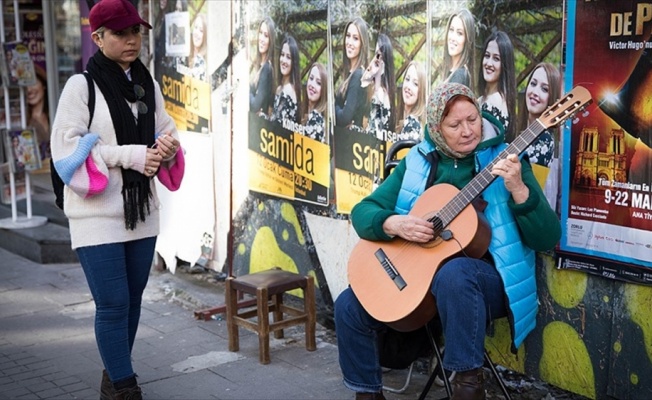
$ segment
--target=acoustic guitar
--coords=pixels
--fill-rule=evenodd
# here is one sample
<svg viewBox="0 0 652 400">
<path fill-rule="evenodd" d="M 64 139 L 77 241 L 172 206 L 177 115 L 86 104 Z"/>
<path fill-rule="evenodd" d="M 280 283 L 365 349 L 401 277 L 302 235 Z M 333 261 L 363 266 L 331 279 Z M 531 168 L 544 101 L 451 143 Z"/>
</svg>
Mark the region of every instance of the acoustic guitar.
<svg viewBox="0 0 652 400">
<path fill-rule="evenodd" d="M 578 85 L 549 108 L 461 190 L 449 184 L 437 184 L 426 190 L 417 200 L 409 214 L 425 218 L 434 223 L 435 239 L 426 244 L 410 242 L 397 237 L 390 241 L 373 241 L 361 239 L 354 247 L 348 261 L 348 278 L 352 289 L 366 311 L 373 317 L 400 331 L 412 331 L 422 326 L 436 315 L 435 299 L 429 293 L 432 280 L 439 267 L 447 260 L 460 253 L 477 259 L 486 253 L 491 237 L 491 230 L 481 214 L 477 213 L 472 203 L 496 178 L 491 172 L 494 165 L 511 154 L 521 155 L 546 129 L 556 126 L 592 102 L 590 91 Z"/>
</svg>

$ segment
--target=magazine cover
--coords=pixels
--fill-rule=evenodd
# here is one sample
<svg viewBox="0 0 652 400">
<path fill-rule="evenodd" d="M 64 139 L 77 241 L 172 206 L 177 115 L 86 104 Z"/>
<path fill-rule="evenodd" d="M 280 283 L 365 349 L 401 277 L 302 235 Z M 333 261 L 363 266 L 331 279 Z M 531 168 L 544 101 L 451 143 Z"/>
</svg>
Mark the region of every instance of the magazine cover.
<svg viewBox="0 0 652 400">
<path fill-rule="evenodd" d="M 0 112 L 0 128 L 5 128 L 8 126 L 21 126 L 21 109 L 19 88 L 10 88 L 7 90 L 9 102 L 8 109 L 2 108 L 2 112 Z M 5 105 L 5 91 L 0 89 L 0 104 Z M 9 121 L 7 121 L 7 109 L 8 111 Z M 0 142 L 4 141 L 0 135 Z M 0 66 L 4 64 L 0 61 Z"/>
<path fill-rule="evenodd" d="M 28 128 L 24 129 L 17 129 L 3 130 L 5 141 L 5 149 L 6 157 L 9 163 L 11 172 L 16 173 L 24 171 L 33 171 L 41 168 L 41 162 L 38 144 L 35 133 L 33 128 Z"/>
<path fill-rule="evenodd" d="M 11 204 L 11 193 L 10 176 L 11 172 L 9 163 L 0 164 L 0 201 L 4 204 Z M 24 171 L 19 173 L 14 174 L 16 199 L 17 201 L 26 198 L 26 186 L 25 175 Z"/>
<path fill-rule="evenodd" d="M 33 86 L 36 82 L 36 77 L 33 62 L 27 46 L 21 41 L 3 43 L 2 47 L 3 53 L 3 64 L 2 71 L 4 84 L 9 87 L 26 86 Z"/>
</svg>

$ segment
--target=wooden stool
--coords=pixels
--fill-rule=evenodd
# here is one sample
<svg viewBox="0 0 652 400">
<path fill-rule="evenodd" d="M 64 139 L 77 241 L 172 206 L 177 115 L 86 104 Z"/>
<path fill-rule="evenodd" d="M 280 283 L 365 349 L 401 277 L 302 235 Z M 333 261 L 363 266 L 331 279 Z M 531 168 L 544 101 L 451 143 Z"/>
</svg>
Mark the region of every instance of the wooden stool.
<svg viewBox="0 0 652 400">
<path fill-rule="evenodd" d="M 270 364 L 269 345 L 269 333 L 274 331 L 274 337 L 278 339 L 283 338 L 283 328 L 305 323 L 306 349 L 312 351 L 316 350 L 315 332 L 316 321 L 314 281 L 313 276 L 304 276 L 278 269 L 273 269 L 237 277 L 227 277 L 226 282 L 226 316 L 229 339 L 229 350 L 235 352 L 239 350 L 239 326 L 257 333 L 259 340 L 259 359 L 261 364 Z M 303 310 L 283 304 L 283 293 L 295 289 L 303 289 L 304 305 Z M 255 296 L 257 308 L 239 313 L 238 292 L 244 293 Z M 269 312 L 273 312 L 273 323 L 269 322 Z M 255 322 L 248 320 L 253 317 L 257 317 Z M 284 319 L 284 313 L 292 317 Z"/>
</svg>

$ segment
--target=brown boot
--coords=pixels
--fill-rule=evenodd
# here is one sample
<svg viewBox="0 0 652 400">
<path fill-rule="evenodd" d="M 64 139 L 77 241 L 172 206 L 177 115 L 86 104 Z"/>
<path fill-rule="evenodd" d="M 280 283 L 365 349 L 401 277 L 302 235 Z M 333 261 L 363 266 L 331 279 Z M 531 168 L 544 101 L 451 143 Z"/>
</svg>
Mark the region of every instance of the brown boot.
<svg viewBox="0 0 652 400">
<path fill-rule="evenodd" d="M 100 400 L 114 400 L 115 394 L 114 388 L 106 370 L 103 370 L 102 376 L 100 396 Z"/>
<path fill-rule="evenodd" d="M 119 382 L 117 385 L 114 385 L 114 400 L 142 400 L 142 392 L 140 388 L 137 383 L 136 376 L 127 379 Z"/>
<path fill-rule="evenodd" d="M 486 397 L 484 386 L 485 379 L 482 367 L 474 370 L 457 372 L 453 382 L 452 390 L 453 392 L 451 400 L 484 400 Z"/>
<path fill-rule="evenodd" d="M 383 391 L 374 393 L 366 392 L 357 392 L 355 398 L 355 400 L 386 400 L 382 392 Z"/>
</svg>

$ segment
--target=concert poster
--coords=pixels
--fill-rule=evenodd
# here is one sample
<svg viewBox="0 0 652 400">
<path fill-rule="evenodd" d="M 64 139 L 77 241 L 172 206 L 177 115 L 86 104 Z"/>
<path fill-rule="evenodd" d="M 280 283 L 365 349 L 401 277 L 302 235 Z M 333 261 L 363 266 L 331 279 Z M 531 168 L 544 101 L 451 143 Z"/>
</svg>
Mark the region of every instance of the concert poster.
<svg viewBox="0 0 652 400">
<path fill-rule="evenodd" d="M 425 122 L 425 106 L 428 88 L 427 1 L 410 3 L 409 8 L 399 2 L 390 4 L 384 12 L 394 17 L 391 21 L 374 14 L 374 1 L 358 1 L 357 13 L 352 13 L 346 1 L 337 0 L 330 2 L 331 47 L 333 96 L 334 124 L 334 177 L 337 213 L 348 214 L 355 204 L 372 192 L 385 177 L 385 166 L 388 155 L 395 154 L 393 146 L 400 141 L 420 142 Z M 345 38 L 358 35 L 361 44 L 358 49 L 350 49 Z M 405 81 L 415 83 L 419 81 L 421 85 L 412 84 L 407 94 L 403 89 Z M 407 27 L 410 31 L 410 36 L 396 27 Z M 391 32 L 402 32 L 403 36 L 394 36 Z M 370 25 L 375 21 L 378 26 Z"/>
<path fill-rule="evenodd" d="M 308 20 L 298 18 L 293 21 L 284 17 L 288 6 L 288 2 L 278 0 L 249 2 L 250 19 L 247 39 L 249 68 L 248 150 L 249 154 L 249 190 L 322 207 L 329 206 L 331 191 L 331 144 L 332 121 L 329 107 L 330 77 L 327 34 L 328 29 L 326 4 L 300 4 L 294 12 L 299 15 L 304 15 Z"/>
<path fill-rule="evenodd" d="M 373 191 L 382 177 L 387 143 L 372 136 L 361 133 L 350 133 L 335 127 L 335 179 L 337 198 L 336 203 L 338 212 L 348 214 L 357 203 Z"/>
<path fill-rule="evenodd" d="M 328 168 L 330 153 L 328 146 L 303 135 L 298 131 L 284 128 L 280 124 L 262 119 L 253 113 L 249 113 L 249 119 L 250 189 L 255 191 L 293 200 L 298 200 L 318 205 L 328 205 L 328 190 L 330 177 Z"/>
<path fill-rule="evenodd" d="M 619 279 L 617 271 L 602 271 L 600 259 L 610 260 L 629 267 L 652 267 L 652 111 L 650 107 L 652 95 L 652 43 L 649 38 L 652 27 L 652 4 L 638 1 L 596 2 L 570 2 L 568 10 L 566 92 L 576 85 L 582 85 L 591 92 L 593 103 L 582 113 L 576 116 L 563 142 L 564 149 L 562 183 L 562 213 L 563 235 L 560 244 L 561 254 L 588 256 L 579 261 L 563 256 L 559 266 L 597 272 L 612 278 Z"/>
<path fill-rule="evenodd" d="M 184 1 L 152 2 L 153 28 L 151 35 L 154 45 L 154 75 L 161 88 L 167 113 L 174 119 L 178 130 L 201 133 L 208 133 L 211 109 L 211 91 L 206 72 L 207 64 L 207 39 L 211 33 L 206 20 L 207 6 L 204 0 L 190 0 Z"/>
</svg>

